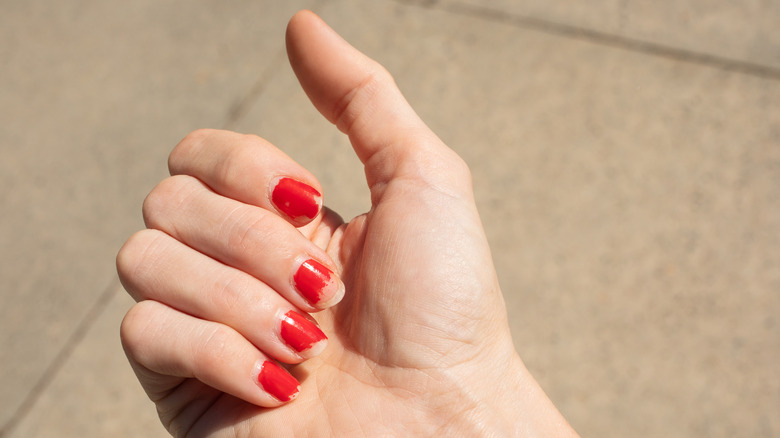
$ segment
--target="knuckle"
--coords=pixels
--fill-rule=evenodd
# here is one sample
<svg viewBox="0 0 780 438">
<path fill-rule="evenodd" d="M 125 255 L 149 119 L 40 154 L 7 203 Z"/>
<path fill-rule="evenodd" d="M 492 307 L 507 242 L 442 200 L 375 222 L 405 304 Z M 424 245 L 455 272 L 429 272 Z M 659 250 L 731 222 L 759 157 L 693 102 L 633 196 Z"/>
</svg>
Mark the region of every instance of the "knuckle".
<svg viewBox="0 0 780 438">
<path fill-rule="evenodd" d="M 124 287 L 133 298 L 139 301 L 145 298 L 144 290 L 140 285 L 141 281 L 156 264 L 159 259 L 159 249 L 166 235 L 159 231 L 146 229 L 134 233 L 125 243 L 119 251 L 116 258 L 116 267 L 120 280 Z"/>
<path fill-rule="evenodd" d="M 381 84 L 387 87 L 391 86 L 392 87 L 397 87 L 395 80 L 391 72 L 381 65 L 377 63 L 374 73 L 376 80 Z"/>
<path fill-rule="evenodd" d="M 208 128 L 201 128 L 193 131 L 187 134 L 182 141 L 178 144 L 183 146 L 192 145 L 197 145 L 202 143 L 220 131 Z"/>
<path fill-rule="evenodd" d="M 206 376 L 211 376 L 215 371 L 224 369 L 230 360 L 235 357 L 234 353 L 236 345 L 241 342 L 241 336 L 235 331 L 227 326 L 215 323 L 216 324 L 210 324 L 208 330 L 202 334 L 202 341 L 193 345 L 193 362 L 196 367 L 194 371 L 196 377 L 210 379 Z"/>
<path fill-rule="evenodd" d="M 281 241 L 273 237 L 278 232 L 274 215 L 247 209 L 238 209 L 233 212 L 228 220 L 227 230 L 224 232 L 227 236 L 227 241 L 230 247 L 245 253 L 255 253 L 259 242 L 268 241 Z"/>
<path fill-rule="evenodd" d="M 192 194 L 194 187 L 194 178 L 182 175 L 176 175 L 165 179 L 158 184 L 145 198 L 142 205 L 142 213 L 146 226 L 150 228 L 160 228 L 160 218 L 164 216 L 165 212 L 183 205 Z"/>
<path fill-rule="evenodd" d="M 395 87 L 395 81 L 391 72 L 381 64 L 373 60 L 372 60 L 368 66 L 368 71 L 367 78 L 370 78 L 370 81 L 378 84 L 384 87 L 391 86 Z"/>
<path fill-rule="evenodd" d="M 233 314 L 243 312 L 252 307 L 251 292 L 252 289 L 243 278 L 230 271 L 230 274 L 217 276 L 213 293 L 209 294 L 213 308 L 220 309 L 227 314 Z"/>
<path fill-rule="evenodd" d="M 335 100 L 332 110 L 332 122 L 343 132 L 349 134 L 358 128 L 373 122 L 378 112 L 375 102 L 383 96 L 390 96 L 394 99 L 402 98 L 392 74 L 381 64 L 375 63 L 369 66 L 363 78 L 353 87 L 339 99 Z"/>
<path fill-rule="evenodd" d="M 246 172 L 240 172 L 244 168 L 259 168 L 254 163 L 263 155 L 258 153 L 258 146 L 263 144 L 263 140 L 258 136 L 250 134 L 245 134 L 241 136 L 241 141 L 236 142 L 227 152 L 221 156 L 219 161 L 214 165 L 213 174 L 216 180 L 222 186 L 228 188 L 235 188 L 239 187 L 246 182 L 241 179 L 246 177 Z"/>
<path fill-rule="evenodd" d="M 186 135 L 174 148 L 169 155 L 168 160 L 168 166 L 171 174 L 176 174 L 184 172 L 186 160 L 191 154 L 196 149 L 217 133 L 217 130 L 211 129 L 198 129 Z"/>
<path fill-rule="evenodd" d="M 390 73 L 380 65 L 376 65 L 353 87 L 348 91 L 340 99 L 336 99 L 332 111 L 333 117 L 333 121 L 340 130 L 348 134 L 353 131 L 354 127 L 360 124 L 362 118 L 366 117 L 366 109 L 371 107 L 369 102 L 373 101 L 375 96 L 385 90 L 390 86 L 394 87 L 394 81 Z"/>
<path fill-rule="evenodd" d="M 152 302 L 143 301 L 131 307 L 124 317 L 120 325 L 120 337 L 123 348 L 128 356 L 138 360 L 142 353 L 143 347 L 148 344 L 147 340 L 150 326 L 154 320 Z"/>
</svg>

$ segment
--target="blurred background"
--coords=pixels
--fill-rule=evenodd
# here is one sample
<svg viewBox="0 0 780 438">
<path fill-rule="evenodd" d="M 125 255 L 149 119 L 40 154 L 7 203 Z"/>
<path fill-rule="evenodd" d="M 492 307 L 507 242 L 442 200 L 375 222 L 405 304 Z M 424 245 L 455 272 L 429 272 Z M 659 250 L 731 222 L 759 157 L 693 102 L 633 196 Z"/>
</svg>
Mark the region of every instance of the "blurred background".
<svg viewBox="0 0 780 438">
<path fill-rule="evenodd" d="M 581 435 L 598 437 L 780 437 L 780 71 L 780 0 L 595 0 L 590 2 L 526 0 L 390 0 L 192 1 L 0 0 L 0 401 L 0 437 L 159 437 L 167 436 L 125 360 L 118 338 L 118 326 L 131 301 L 122 290 L 113 268 L 116 251 L 130 234 L 141 227 L 140 206 L 145 194 L 166 175 L 166 155 L 187 132 L 203 127 L 232 129 L 265 137 L 311 170 L 324 185 L 327 204 L 349 218 L 369 207 L 361 168 L 344 137 L 319 117 L 299 88 L 285 58 L 283 33 L 288 19 L 297 9 L 312 8 L 357 47 L 387 66 L 419 114 L 471 165 L 477 198 L 507 302 L 516 348 L 546 391 Z"/>
</svg>

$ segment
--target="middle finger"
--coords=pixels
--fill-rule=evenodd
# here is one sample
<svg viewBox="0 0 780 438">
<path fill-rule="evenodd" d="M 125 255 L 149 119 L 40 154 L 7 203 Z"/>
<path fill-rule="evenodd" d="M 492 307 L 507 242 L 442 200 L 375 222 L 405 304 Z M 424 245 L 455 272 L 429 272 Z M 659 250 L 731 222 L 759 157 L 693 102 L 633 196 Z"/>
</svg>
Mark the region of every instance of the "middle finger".
<svg viewBox="0 0 780 438">
<path fill-rule="evenodd" d="M 153 190 L 144 202 L 143 211 L 147 227 L 160 230 L 202 253 L 251 275 L 268 285 L 295 305 L 306 311 L 316 311 L 335 305 L 344 295 L 344 286 L 336 274 L 336 266 L 324 251 L 310 241 L 286 221 L 270 211 L 216 194 L 200 181 L 190 176 L 178 175 L 166 179 Z"/>
</svg>

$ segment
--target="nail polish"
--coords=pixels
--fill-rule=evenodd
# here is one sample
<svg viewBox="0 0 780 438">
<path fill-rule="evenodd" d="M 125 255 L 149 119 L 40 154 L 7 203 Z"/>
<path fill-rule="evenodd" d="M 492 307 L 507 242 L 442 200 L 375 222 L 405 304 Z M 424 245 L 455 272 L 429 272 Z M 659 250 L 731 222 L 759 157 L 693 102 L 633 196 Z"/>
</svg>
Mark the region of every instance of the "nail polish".
<svg viewBox="0 0 780 438">
<path fill-rule="evenodd" d="M 302 315 L 294 311 L 290 310 L 282 318 L 280 334 L 285 343 L 299 353 L 306 351 L 308 356 L 313 356 L 319 353 L 326 345 L 327 337 L 316 325 Z"/>
<path fill-rule="evenodd" d="M 272 201 L 275 205 L 277 209 L 295 221 L 303 221 L 307 219 L 313 219 L 319 211 L 321 199 L 322 195 L 314 188 L 306 184 L 291 178 L 281 178 L 272 191 Z"/>
<path fill-rule="evenodd" d="M 275 363 L 271 361 L 264 361 L 261 367 L 258 377 L 258 382 L 265 391 L 280 401 L 285 402 L 295 398 L 300 390 L 299 382 L 285 370 Z"/>
<path fill-rule="evenodd" d="M 313 305 L 317 304 L 322 298 L 326 289 L 332 282 L 333 272 L 322 264 L 313 259 L 309 259 L 302 263 L 293 278 L 294 286 L 309 303 Z"/>
</svg>

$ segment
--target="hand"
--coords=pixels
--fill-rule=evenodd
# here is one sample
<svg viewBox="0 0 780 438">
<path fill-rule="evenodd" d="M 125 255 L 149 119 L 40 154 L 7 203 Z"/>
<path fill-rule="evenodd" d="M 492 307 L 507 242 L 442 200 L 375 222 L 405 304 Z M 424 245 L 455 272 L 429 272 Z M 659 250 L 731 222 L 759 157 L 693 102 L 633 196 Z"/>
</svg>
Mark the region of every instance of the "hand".
<svg viewBox="0 0 780 438">
<path fill-rule="evenodd" d="M 362 435 L 371 436 L 574 435 L 528 372 L 513 348 L 501 292 L 475 204 L 468 167 L 421 122 L 383 68 L 351 47 L 310 11 L 293 16 L 287 31 L 288 56 L 299 81 L 317 109 L 347 135 L 364 166 L 372 202 L 371 210 L 347 223 L 320 204 L 322 190 L 314 177 L 263 139 L 222 131 L 196 131 L 174 148 L 169 163 L 173 176 L 156 187 L 143 205 L 147 229 L 130 238 L 118 255 L 117 266 L 124 285 L 137 302 L 122 323 L 122 339 L 128 358 L 169 431 L 175 435 L 215 436 Z M 290 364 L 289 373 L 273 364 L 273 359 Z"/>
</svg>

